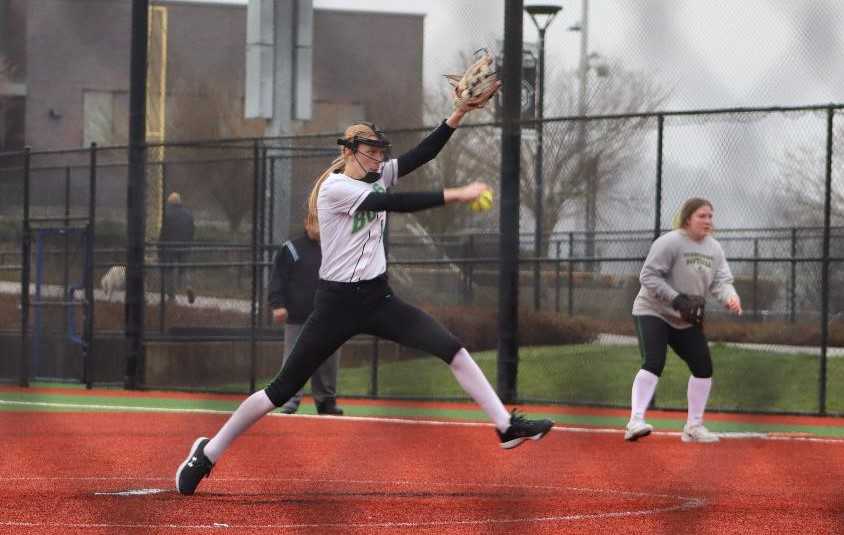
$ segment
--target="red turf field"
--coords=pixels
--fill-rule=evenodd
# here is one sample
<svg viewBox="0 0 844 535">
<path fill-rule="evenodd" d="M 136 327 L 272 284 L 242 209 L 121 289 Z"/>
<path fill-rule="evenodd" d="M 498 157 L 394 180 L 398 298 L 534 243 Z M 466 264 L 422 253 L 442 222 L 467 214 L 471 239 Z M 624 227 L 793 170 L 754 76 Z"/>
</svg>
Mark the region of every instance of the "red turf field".
<svg viewBox="0 0 844 535">
<path fill-rule="evenodd" d="M 682 444 L 676 435 L 658 434 L 634 444 L 624 443 L 619 432 L 573 432 L 557 429 L 540 442 L 531 442 L 511 451 L 500 450 L 491 427 L 477 424 L 435 424 L 289 416 L 265 418 L 238 440 L 193 497 L 181 497 L 172 490 L 174 473 L 198 433 L 210 434 L 223 423 L 225 415 L 0 412 L 0 533 L 431 533 L 760 533 L 844 533 L 844 440 L 727 439 L 716 445 Z M 144 490 L 149 494 L 121 495 L 113 493 Z"/>
</svg>

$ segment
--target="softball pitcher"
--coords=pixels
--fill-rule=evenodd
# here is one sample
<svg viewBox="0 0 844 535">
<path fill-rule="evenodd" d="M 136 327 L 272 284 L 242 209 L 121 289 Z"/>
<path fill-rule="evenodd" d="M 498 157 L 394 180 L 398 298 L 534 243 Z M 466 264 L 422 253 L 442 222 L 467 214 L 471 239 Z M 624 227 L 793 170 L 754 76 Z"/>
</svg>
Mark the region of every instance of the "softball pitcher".
<svg viewBox="0 0 844 535">
<path fill-rule="evenodd" d="M 280 373 L 267 387 L 247 398 L 213 438 L 197 438 L 176 473 L 176 487 L 181 494 L 191 495 L 234 439 L 267 413 L 282 405 L 301 388 L 323 361 L 352 336 L 363 333 L 376 336 L 435 355 L 446 363 L 460 385 L 494 423 L 502 448 L 514 448 L 525 440 L 542 438 L 554 424 L 548 420 L 530 420 L 506 409 L 478 366 L 457 338 L 429 315 L 400 299 L 388 285 L 383 237 L 387 212 L 413 212 L 456 202 L 470 203 L 490 189 L 486 184 L 475 182 L 465 186 L 429 192 L 387 193 L 397 180 L 435 157 L 471 106 L 461 106 L 415 148 L 395 159 L 386 159 L 391 144 L 373 124 L 361 123 L 350 126 L 338 143 L 342 153 L 317 180 L 309 198 L 309 217 L 318 222 L 321 237 L 322 261 L 314 307 Z M 498 87 L 499 83 L 489 93 L 490 97 Z"/>
</svg>

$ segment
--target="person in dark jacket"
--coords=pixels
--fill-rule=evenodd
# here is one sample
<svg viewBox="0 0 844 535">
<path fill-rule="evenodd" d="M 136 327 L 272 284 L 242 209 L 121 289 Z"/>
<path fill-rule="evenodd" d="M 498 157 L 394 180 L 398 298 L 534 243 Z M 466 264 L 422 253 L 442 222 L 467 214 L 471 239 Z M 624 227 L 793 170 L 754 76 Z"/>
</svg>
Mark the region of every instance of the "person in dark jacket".
<svg viewBox="0 0 844 535">
<path fill-rule="evenodd" d="M 168 197 L 164 212 L 164 216 L 159 239 L 160 244 L 159 255 L 160 263 L 181 264 L 174 268 L 167 268 L 162 271 L 165 281 L 165 290 L 169 299 L 174 300 L 177 288 L 186 288 L 186 293 L 191 304 L 195 301 L 195 295 L 191 287 L 190 272 L 180 265 L 189 261 L 190 245 L 194 237 L 194 219 L 190 210 L 183 205 L 180 194 L 173 191 Z"/>
<path fill-rule="evenodd" d="M 313 304 L 319 278 L 319 270 L 322 258 L 319 240 L 319 229 L 317 224 L 310 224 L 305 221 L 305 235 L 284 243 L 275 257 L 269 289 L 269 302 L 273 312 L 274 321 L 279 324 L 284 324 L 285 334 L 284 362 L 286 361 L 305 321 L 313 310 Z M 312 392 L 318 414 L 342 415 L 343 411 L 336 404 L 336 391 L 340 352 L 339 348 L 321 365 L 311 377 Z M 303 390 L 301 389 L 281 407 L 281 412 L 293 415 L 298 409 L 303 396 Z"/>
</svg>

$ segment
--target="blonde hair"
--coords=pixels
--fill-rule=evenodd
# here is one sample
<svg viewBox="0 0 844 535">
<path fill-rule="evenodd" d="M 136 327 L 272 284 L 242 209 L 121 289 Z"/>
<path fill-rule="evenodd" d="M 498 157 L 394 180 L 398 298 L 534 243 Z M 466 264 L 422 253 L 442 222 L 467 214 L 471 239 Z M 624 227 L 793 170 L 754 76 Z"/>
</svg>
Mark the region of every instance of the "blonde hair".
<svg viewBox="0 0 844 535">
<path fill-rule="evenodd" d="M 306 224 L 319 228 L 318 218 L 317 203 L 320 187 L 327 177 L 336 172 L 344 170 L 345 164 L 345 159 L 343 155 L 343 147 L 340 147 L 340 154 L 331 164 L 315 181 L 308 199 L 308 212 L 306 218 Z M 376 138 L 377 135 L 370 125 L 364 124 L 353 124 L 346 129 L 344 133 L 343 139 L 351 141 L 355 136 L 371 138 Z"/>
<path fill-rule="evenodd" d="M 181 197 L 179 193 L 177 192 L 171 192 L 167 198 L 167 202 L 171 204 L 181 204 Z"/>
<path fill-rule="evenodd" d="M 691 217 L 697 210 L 703 206 L 708 206 L 709 208 L 715 210 L 712 204 L 709 200 L 702 198 L 690 198 L 684 202 L 679 212 L 674 217 L 672 221 L 672 227 L 674 230 L 686 227 Z"/>
</svg>

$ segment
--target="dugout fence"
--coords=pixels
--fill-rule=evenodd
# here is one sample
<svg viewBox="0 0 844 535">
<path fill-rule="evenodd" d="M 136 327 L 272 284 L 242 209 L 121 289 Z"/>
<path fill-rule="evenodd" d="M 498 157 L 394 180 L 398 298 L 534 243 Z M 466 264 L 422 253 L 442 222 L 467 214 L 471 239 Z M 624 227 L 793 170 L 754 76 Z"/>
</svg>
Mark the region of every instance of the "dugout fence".
<svg viewBox="0 0 844 535">
<path fill-rule="evenodd" d="M 713 343 L 716 374 L 711 408 L 723 410 L 825 414 L 844 412 L 841 319 L 844 308 L 841 274 L 844 256 L 839 144 L 841 106 L 715 110 L 547 119 L 543 121 L 543 191 L 535 192 L 537 136 L 523 129 L 520 198 L 522 218 L 519 259 L 520 349 L 518 401 L 623 406 L 629 404 L 629 386 L 639 362 L 629 308 L 638 289 L 637 275 L 652 240 L 670 227 L 672 217 L 684 199 L 699 195 L 714 201 L 718 239 L 727 253 L 746 312 L 736 320 L 709 302 L 707 332 Z M 335 134 L 278 138 L 168 144 L 147 154 L 147 179 L 158 182 L 156 203 L 165 211 L 167 193 L 178 191 L 197 221 L 193 242 L 162 244 L 158 238 L 160 216 L 148 217 L 144 268 L 146 310 L 143 335 L 146 360 L 130 370 L 126 358 L 123 289 L 107 295 L 99 282 L 112 267 L 126 265 L 126 147 L 93 147 L 72 151 L 26 151 L 0 155 L 0 263 L 3 351 L 0 380 L 22 384 L 35 379 L 122 385 L 131 374 L 139 387 L 245 392 L 258 388 L 278 371 L 283 343 L 279 327 L 273 326 L 265 297 L 273 255 L 287 236 L 277 235 L 278 219 L 284 217 L 292 235 L 298 230 L 310 184 L 335 155 Z M 427 308 L 466 341 L 490 377 L 495 376 L 495 312 L 498 306 L 499 238 L 497 210 L 479 216 L 458 205 L 415 215 L 391 215 L 387 237 L 391 282 L 400 296 Z M 67 269 L 91 281 L 91 354 L 88 374 L 67 363 L 70 347 L 51 349 L 53 375 L 33 375 L 34 318 L 22 291 L 39 261 L 43 267 L 42 285 L 67 295 Z M 450 399 L 462 396 L 425 356 L 362 337 L 345 347 L 339 395 Z M 484 179 L 498 191 L 497 123 L 464 125 L 434 162 L 401 180 L 404 190 L 423 189 Z M 40 254 L 27 244 L 27 220 L 83 218 L 91 210 L 91 263 L 81 262 L 83 244 L 67 245 L 64 239 L 46 240 Z M 676 358 L 671 358 L 656 404 L 664 408 L 684 408 L 686 371 Z M 411 148 L 429 128 L 387 132 L 397 152 Z M 168 296 L 168 280 L 182 270 L 197 298 L 189 304 L 185 284 Z M 70 341 L 66 314 L 44 321 Z M 278 213 L 279 184 L 283 184 L 287 214 Z M 164 261 L 162 251 L 186 253 L 176 262 Z M 538 226 L 533 214 L 544 214 Z M 28 180 L 29 202 L 23 200 Z"/>
</svg>

